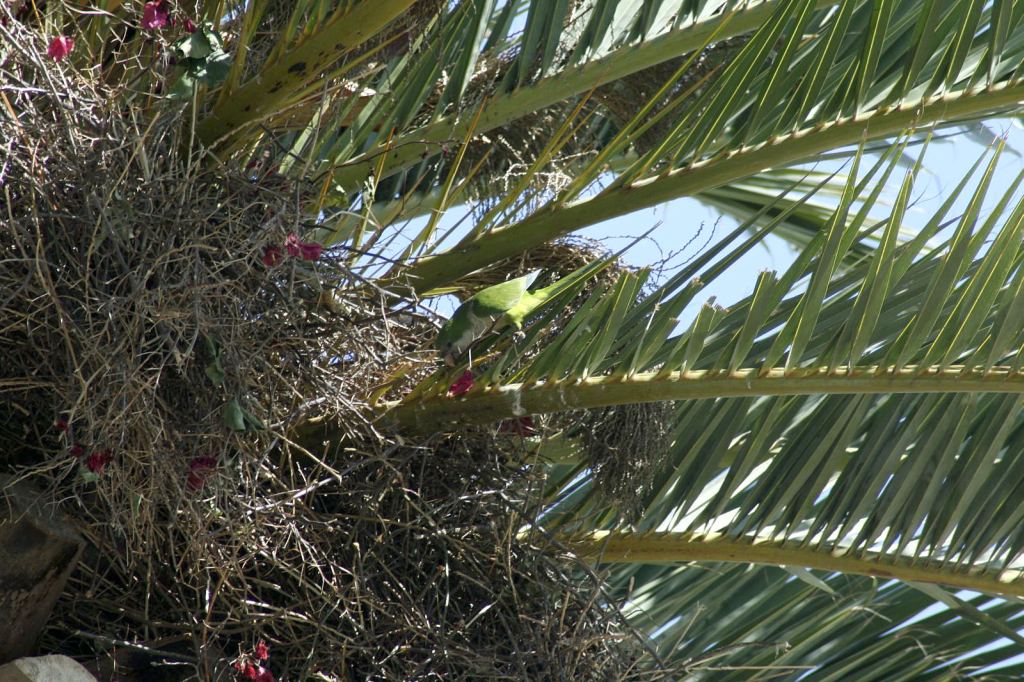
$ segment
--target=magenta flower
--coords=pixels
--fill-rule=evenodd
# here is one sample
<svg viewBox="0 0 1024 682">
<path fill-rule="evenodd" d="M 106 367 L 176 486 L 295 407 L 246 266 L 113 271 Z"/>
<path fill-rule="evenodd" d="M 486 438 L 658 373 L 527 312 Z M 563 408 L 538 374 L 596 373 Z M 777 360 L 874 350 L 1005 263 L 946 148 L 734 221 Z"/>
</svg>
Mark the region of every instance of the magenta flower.
<svg viewBox="0 0 1024 682">
<path fill-rule="evenodd" d="M 54 420 L 54 427 L 57 431 L 62 432 L 67 432 L 69 429 L 69 425 L 66 419 L 59 417 Z"/>
<path fill-rule="evenodd" d="M 276 682 L 273 674 L 267 669 L 247 661 L 246 663 L 236 663 L 232 666 L 247 679 L 256 682 Z"/>
<path fill-rule="evenodd" d="M 254 651 L 254 655 L 257 659 L 262 660 L 267 660 L 269 657 L 269 649 L 265 641 L 261 639 L 256 646 Z"/>
<path fill-rule="evenodd" d="M 283 259 L 283 255 L 280 247 L 274 246 L 266 246 L 263 255 L 261 258 L 262 263 L 267 267 L 270 268 L 277 266 Z"/>
<path fill-rule="evenodd" d="M 78 458 L 84 455 L 85 449 L 81 444 L 75 443 L 70 447 L 68 451 L 71 456 Z"/>
<path fill-rule="evenodd" d="M 184 27 L 186 31 L 190 34 L 195 32 L 196 26 L 190 18 L 186 18 L 184 23 Z"/>
<path fill-rule="evenodd" d="M 536 431 L 532 416 L 526 416 L 503 421 L 499 424 L 498 431 L 502 433 L 511 433 L 525 437 L 535 435 Z"/>
<path fill-rule="evenodd" d="M 170 17 L 168 12 L 162 1 L 145 3 L 141 25 L 144 30 L 156 30 L 168 25 L 170 22 Z"/>
<path fill-rule="evenodd" d="M 57 36 L 50 43 L 47 50 L 47 55 L 55 61 L 59 61 L 68 55 L 74 49 L 74 38 L 67 36 Z"/>
<path fill-rule="evenodd" d="M 312 261 L 319 259 L 322 254 L 323 246 L 317 243 L 311 242 L 306 243 L 302 243 L 299 245 L 300 255 L 303 260 Z"/>
<path fill-rule="evenodd" d="M 216 458 L 209 456 L 200 456 L 192 459 L 189 464 L 190 471 L 187 477 L 186 483 L 189 489 L 194 490 L 198 490 L 203 487 L 208 476 L 212 473 L 215 468 L 217 463 Z"/>
<path fill-rule="evenodd" d="M 102 475 L 105 466 L 113 460 L 113 456 L 110 450 L 104 450 L 91 453 L 87 458 L 85 463 L 89 470 L 98 475 Z"/>
<path fill-rule="evenodd" d="M 454 396 L 458 397 L 466 393 L 473 387 L 474 383 L 472 372 L 467 370 L 449 387 L 449 393 Z"/>
<path fill-rule="evenodd" d="M 216 467 L 216 458 L 209 456 L 200 456 L 193 458 L 190 462 L 190 470 L 194 471 L 199 470 L 212 469 Z"/>
<path fill-rule="evenodd" d="M 290 233 L 287 237 L 284 244 L 285 248 L 290 255 L 295 257 L 299 257 L 307 261 L 317 260 L 321 255 L 323 250 L 323 246 L 317 243 L 311 242 L 301 242 L 296 233 Z"/>
</svg>

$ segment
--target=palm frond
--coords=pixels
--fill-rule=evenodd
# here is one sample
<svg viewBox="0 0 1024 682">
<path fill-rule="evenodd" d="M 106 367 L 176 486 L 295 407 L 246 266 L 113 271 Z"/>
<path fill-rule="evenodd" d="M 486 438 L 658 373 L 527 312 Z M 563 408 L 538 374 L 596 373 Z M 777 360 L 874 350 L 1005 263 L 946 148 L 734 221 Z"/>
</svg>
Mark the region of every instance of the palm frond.
<svg viewBox="0 0 1024 682">
<path fill-rule="evenodd" d="M 775 19 L 754 32 L 735 59 L 724 69 L 712 88 L 685 102 L 663 142 L 621 171 L 615 182 L 594 196 L 562 195 L 528 218 L 500 225 L 444 253 L 421 259 L 406 273 L 419 291 L 426 291 L 482 266 L 582 227 L 682 196 L 694 196 L 763 171 L 808 161 L 825 152 L 857 144 L 864 139 L 886 139 L 911 128 L 948 125 L 983 114 L 991 115 L 1013 109 L 1021 97 L 1011 64 L 1013 51 L 1024 49 L 1024 33 L 1000 43 L 1006 52 L 995 59 L 1002 67 L 993 69 L 986 56 L 993 47 L 990 10 L 977 14 L 977 30 L 968 49 L 961 22 L 973 19 L 973 2 L 945 3 L 932 12 L 940 17 L 933 26 L 927 13 L 919 17 L 906 11 L 895 11 L 890 20 L 878 22 L 873 40 L 854 39 L 848 28 L 859 22 L 869 24 L 877 3 L 845 3 L 840 11 L 815 14 L 813 2 L 785 2 L 776 9 Z M 894 65 L 922 58 L 915 43 L 904 38 L 908 32 L 924 32 L 937 37 L 936 58 L 902 71 Z M 854 90 L 847 87 L 858 67 L 869 84 Z M 581 170 L 582 177 L 597 178 L 604 166 Z M 801 37 L 799 47 L 777 49 L 780 41 L 795 44 L 793 36 Z M 910 10 L 906 2 L 896 9 Z"/>
<path fill-rule="evenodd" d="M 898 581 L 817 572 L 811 581 L 800 580 L 781 568 L 708 563 L 697 566 L 634 565 L 631 569 L 611 573 L 619 594 L 629 599 L 631 619 L 651 632 L 663 660 L 690 664 L 692 679 L 737 680 L 789 679 L 830 680 L 931 680 L 972 679 L 985 668 L 1005 662 L 1007 655 L 1002 635 L 978 626 L 976 615 L 1006 622 L 1018 614 L 1019 605 L 1006 602 L 992 604 L 985 595 L 958 596 L 958 608 L 935 608 L 933 597 Z M 1021 674 L 1020 662 L 983 675 L 985 680 L 1012 680 Z"/>
<path fill-rule="evenodd" d="M 903 149 L 896 147 L 861 176 L 855 165 L 828 230 L 819 234 L 782 277 L 763 272 L 753 295 L 726 310 L 705 306 L 685 331 L 676 331 L 678 316 L 700 290 L 684 271 L 645 297 L 637 297 L 640 278 L 626 272 L 614 287 L 597 291 L 550 344 L 531 354 L 535 333 L 508 347 L 462 401 L 426 391 L 393 409 L 392 418 L 408 427 L 465 421 L 483 423 L 515 416 L 650 401 L 676 401 L 671 445 L 660 462 L 659 483 L 644 496 L 644 512 L 633 533 L 605 538 L 621 560 L 645 561 L 672 546 L 690 548 L 672 560 L 720 559 L 726 545 L 738 561 L 757 561 L 757 551 L 780 552 L 767 561 L 831 570 L 842 570 L 1017 594 L 1024 544 L 1020 459 L 1012 456 L 1024 430 L 1024 377 L 1021 373 L 1024 264 L 1024 201 L 1015 200 L 1013 185 L 984 220 L 979 212 L 999 160 L 999 148 L 966 174 L 960 187 L 912 240 L 898 245 L 896 238 L 920 162 L 906 173 L 896 204 L 886 218 L 868 221 L 886 177 L 896 166 Z M 562 527 L 586 531 L 616 528 L 599 507 L 607 501 L 568 482 L 550 517 Z M 880 248 L 854 268 L 840 269 L 837 264 L 862 235 L 879 233 Z M 962 215 L 953 213 L 954 200 L 974 177 L 978 182 Z M 598 552 L 598 536 L 586 535 L 588 553 Z M 701 282 L 715 278 L 714 265 L 697 278 Z M 851 218 L 854 195 L 863 200 Z"/>
</svg>

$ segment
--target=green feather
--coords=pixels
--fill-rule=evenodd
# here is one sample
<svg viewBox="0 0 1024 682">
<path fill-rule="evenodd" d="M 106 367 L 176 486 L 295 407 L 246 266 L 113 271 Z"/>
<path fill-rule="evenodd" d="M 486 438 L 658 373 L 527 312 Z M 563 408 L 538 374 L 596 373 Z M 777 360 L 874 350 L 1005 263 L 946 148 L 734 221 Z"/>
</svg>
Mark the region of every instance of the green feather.
<svg viewBox="0 0 1024 682">
<path fill-rule="evenodd" d="M 528 288 L 536 278 L 540 271 L 538 270 L 517 278 L 485 288 L 469 299 L 464 305 L 472 303 L 477 314 L 498 316 L 505 313 L 520 303 L 527 294 Z"/>
<path fill-rule="evenodd" d="M 449 363 L 464 352 L 478 339 L 492 329 L 498 328 L 508 310 L 516 306 L 525 295 L 530 284 L 535 279 L 536 272 L 492 286 L 480 291 L 461 305 L 441 329 L 434 345 Z"/>
<path fill-rule="evenodd" d="M 546 303 L 575 288 L 613 263 L 630 247 L 655 229 L 657 224 L 621 250 L 606 257 L 587 264 L 552 284 L 536 291 L 529 291 L 529 287 L 537 277 L 539 270 L 520 277 L 485 288 L 464 302 L 442 327 L 435 341 L 435 346 L 448 364 L 452 364 L 481 337 L 491 331 L 499 331 L 510 326 L 521 329 L 525 320 Z"/>
<path fill-rule="evenodd" d="M 490 331 L 499 331 L 510 326 L 521 329 L 524 321 L 540 307 L 560 294 L 578 285 L 611 263 L 611 259 L 603 259 L 585 266 L 547 287 L 532 292 L 527 289 L 536 278 L 538 271 L 483 289 L 462 304 L 441 329 L 434 345 L 450 365 L 480 338 Z"/>
</svg>

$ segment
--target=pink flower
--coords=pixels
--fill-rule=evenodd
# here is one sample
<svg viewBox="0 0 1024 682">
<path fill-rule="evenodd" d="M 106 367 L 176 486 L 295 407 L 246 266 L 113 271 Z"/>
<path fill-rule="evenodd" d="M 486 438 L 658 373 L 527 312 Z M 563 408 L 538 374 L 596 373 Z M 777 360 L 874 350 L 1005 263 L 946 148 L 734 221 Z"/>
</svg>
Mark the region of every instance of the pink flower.
<svg viewBox="0 0 1024 682">
<path fill-rule="evenodd" d="M 299 246 L 301 254 L 300 253 L 302 259 L 308 261 L 314 261 L 320 258 L 324 247 L 318 243 L 310 242 L 308 243 L 301 243 Z"/>
<path fill-rule="evenodd" d="M 189 464 L 190 470 L 187 476 L 186 484 L 190 490 L 199 490 L 204 486 L 206 478 L 210 475 L 215 468 L 217 463 L 215 457 L 205 456 L 200 456 L 192 459 Z"/>
<path fill-rule="evenodd" d="M 47 55 L 55 61 L 59 61 L 68 55 L 74 49 L 74 38 L 67 36 L 57 36 L 50 43 L 47 50 Z"/>
<path fill-rule="evenodd" d="M 456 397 L 464 394 L 472 388 L 474 384 L 473 376 L 471 371 L 467 370 L 449 387 L 449 393 Z"/>
<path fill-rule="evenodd" d="M 212 469 L 216 467 L 216 458 L 209 456 L 200 456 L 192 459 L 189 465 L 191 471 Z"/>
<path fill-rule="evenodd" d="M 247 662 L 241 671 L 246 678 L 255 682 L 275 682 L 275 679 L 272 673 L 266 668 Z"/>
<path fill-rule="evenodd" d="M 195 32 L 196 26 L 190 18 L 186 18 L 184 23 L 184 27 L 186 31 L 190 34 Z"/>
<path fill-rule="evenodd" d="M 256 682 L 275 682 L 274 676 L 270 670 L 261 666 L 248 661 L 239 661 L 232 664 L 233 668 L 246 679 Z"/>
<path fill-rule="evenodd" d="M 504 433 L 512 433 L 523 437 L 535 435 L 536 431 L 532 416 L 526 416 L 503 421 L 499 424 L 498 431 Z"/>
<path fill-rule="evenodd" d="M 110 450 L 104 450 L 91 453 L 87 458 L 85 463 L 89 470 L 98 475 L 102 474 L 106 465 L 113 460 L 113 456 Z"/>
<path fill-rule="evenodd" d="M 158 0 L 157 2 L 145 2 L 141 26 L 145 30 L 156 30 L 165 26 L 170 22 L 170 17 L 168 12 L 162 1 Z"/>
<path fill-rule="evenodd" d="M 256 646 L 254 650 L 254 655 L 257 659 L 262 660 L 267 660 L 269 657 L 269 649 L 265 641 L 261 639 Z"/>
<path fill-rule="evenodd" d="M 276 246 L 266 246 L 261 260 L 264 265 L 269 268 L 277 266 L 283 259 L 283 255 L 281 249 Z"/>
<path fill-rule="evenodd" d="M 69 431 L 69 425 L 66 419 L 59 417 L 54 420 L 54 428 L 58 431 L 63 433 Z"/>
<path fill-rule="evenodd" d="M 296 233 L 290 233 L 287 237 L 284 244 L 285 248 L 291 256 L 300 257 L 304 260 L 308 261 L 317 260 L 321 255 L 323 250 L 323 246 L 317 243 L 311 242 L 301 242 Z"/>
<path fill-rule="evenodd" d="M 70 447 L 68 451 L 71 456 L 78 458 L 82 456 L 85 452 L 84 448 L 81 444 L 75 443 Z"/>
</svg>

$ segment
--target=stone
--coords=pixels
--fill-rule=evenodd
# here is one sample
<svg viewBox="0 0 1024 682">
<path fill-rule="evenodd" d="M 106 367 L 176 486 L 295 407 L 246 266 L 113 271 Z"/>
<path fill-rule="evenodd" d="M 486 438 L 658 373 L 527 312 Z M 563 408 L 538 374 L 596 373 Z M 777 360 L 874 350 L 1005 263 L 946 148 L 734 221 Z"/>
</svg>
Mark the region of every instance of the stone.
<svg viewBox="0 0 1024 682">
<path fill-rule="evenodd" d="M 24 657 L 30 654 L 83 550 L 84 542 L 70 526 L 53 515 L 41 503 L 42 496 L 24 483 L 12 483 L 10 478 L 0 478 L 0 621 L 5 627 L 0 628 L 0 663 Z"/>
<path fill-rule="evenodd" d="M 61 655 L 49 655 L 39 657 L 21 658 L 10 663 L 0 666 L 0 682 L 96 682 L 96 678 L 92 675 L 81 665 L 69 657 Z"/>
</svg>

